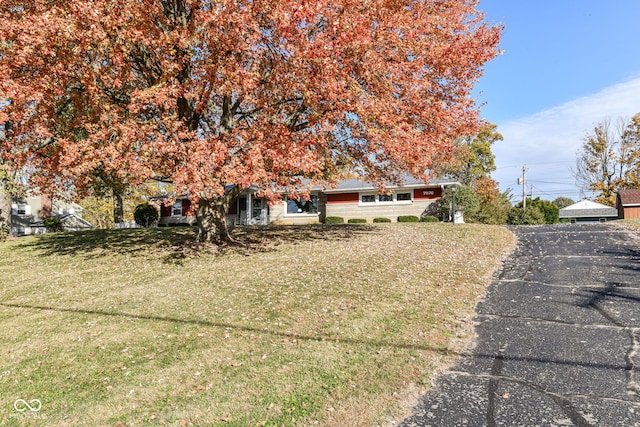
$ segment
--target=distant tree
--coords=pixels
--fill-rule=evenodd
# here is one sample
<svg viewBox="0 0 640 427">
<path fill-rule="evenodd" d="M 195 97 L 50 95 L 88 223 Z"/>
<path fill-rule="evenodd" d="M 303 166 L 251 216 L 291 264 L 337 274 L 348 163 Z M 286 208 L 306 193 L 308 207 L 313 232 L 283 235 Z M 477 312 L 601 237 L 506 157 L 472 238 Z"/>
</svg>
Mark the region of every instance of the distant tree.
<svg viewBox="0 0 640 427">
<path fill-rule="evenodd" d="M 454 194 L 451 187 L 447 187 L 437 205 L 438 212 L 438 217 L 451 220 L 452 209 L 455 201 L 455 207 L 456 211 L 464 212 L 465 222 L 467 217 L 472 221 L 479 207 L 477 195 L 475 193 L 470 187 L 464 186 L 457 186 Z"/>
<path fill-rule="evenodd" d="M 629 151 L 626 161 L 625 181 L 624 184 L 627 189 L 640 188 L 640 112 L 629 119 L 622 138 Z"/>
<path fill-rule="evenodd" d="M 503 224 L 507 223 L 508 215 L 512 205 L 509 199 L 509 193 L 504 193 L 499 191 L 497 182 L 489 178 L 481 178 L 476 181 L 473 189 L 476 195 L 478 202 L 478 209 L 471 215 L 470 220 L 481 223 L 488 224 Z"/>
<path fill-rule="evenodd" d="M 457 180 L 464 185 L 473 187 L 476 182 L 481 179 L 490 177 L 490 174 L 496 169 L 495 164 L 495 157 L 491 149 L 492 145 L 497 141 L 503 140 L 503 136 L 497 131 L 497 125 L 489 123 L 482 127 L 476 135 L 471 137 L 466 137 L 459 139 L 456 145 L 456 159 L 450 165 L 446 166 L 444 172 Z"/>
<path fill-rule="evenodd" d="M 178 193 L 188 194 L 196 208 L 199 241 L 223 242 L 230 239 L 226 223 L 230 201 L 253 183 L 263 190 L 260 195 L 276 201 L 282 188 L 308 193 L 310 185 L 333 185 L 343 164 L 383 188 L 387 182 L 398 183 L 406 172 L 428 181 L 437 163 L 451 161 L 452 144 L 458 137 L 476 133 L 482 122 L 471 94 L 486 62 L 497 56 L 501 27 L 487 24 L 478 8 L 479 0 L 452 1 L 426 0 L 356 2 L 343 0 L 301 2 L 290 0 L 208 2 L 203 0 L 78 0 L 72 1 L 0 2 L 0 23 L 0 124 L 11 118 L 14 123 L 9 144 L 0 143 L 0 151 L 36 172 L 31 177 L 36 187 L 83 189 L 93 184 L 97 166 L 108 175 L 124 176 L 134 186 L 151 178 L 172 180 Z"/>
<path fill-rule="evenodd" d="M 495 169 L 495 157 L 491 150 L 493 143 L 503 140 L 503 136 L 497 131 L 497 125 L 486 123 L 477 134 L 471 137 L 460 138 L 456 143 L 454 160 L 450 163 L 443 166 L 438 170 L 439 174 L 448 176 L 455 179 L 465 186 L 471 189 L 476 195 L 477 206 L 472 209 L 466 206 L 465 215 L 465 221 L 495 224 L 505 223 L 511 204 L 508 199 L 500 194 L 497 182 L 491 179 L 490 175 Z"/>
<path fill-rule="evenodd" d="M 583 189 L 591 191 L 597 195 L 596 201 L 614 207 L 617 190 L 628 188 L 640 188 L 640 182 L 638 181 L 640 161 L 640 115 L 636 114 L 631 120 L 619 118 L 613 125 L 608 118 L 595 126 L 593 130 L 585 135 L 582 147 L 577 159 L 576 167 L 573 172 L 577 182 Z"/>
<path fill-rule="evenodd" d="M 536 206 L 529 206 L 525 209 L 521 206 L 515 206 L 508 212 L 508 224 L 515 225 L 538 225 L 545 224 L 545 220 L 544 213 Z"/>
<path fill-rule="evenodd" d="M 539 198 L 527 201 L 527 210 L 530 207 L 536 207 L 543 213 L 545 222 L 547 224 L 554 224 L 559 222 L 559 208 L 552 202 L 545 200 L 543 200 Z"/>
<path fill-rule="evenodd" d="M 113 228 L 115 224 L 114 203 L 111 190 L 106 187 L 104 192 L 94 190 L 93 194 L 82 199 L 79 203 L 84 209 L 83 218 L 93 224 L 98 228 Z M 134 220 L 134 211 L 136 206 L 149 200 L 149 198 L 159 194 L 157 183 L 151 181 L 136 187 L 130 187 L 123 191 L 122 198 L 122 214 L 120 222 Z"/>
<path fill-rule="evenodd" d="M 552 201 L 554 205 L 558 207 L 558 209 L 562 209 L 568 206 L 575 204 L 575 201 L 569 198 L 565 197 L 559 197 Z"/>
<path fill-rule="evenodd" d="M 83 208 L 83 218 L 98 228 L 103 229 L 114 228 L 113 201 L 109 198 L 92 195 L 82 199 L 79 203 Z"/>
<path fill-rule="evenodd" d="M 552 202 L 544 200 L 539 198 L 531 199 L 527 198 L 526 203 L 526 209 L 523 209 L 523 203 L 521 202 L 511 209 L 509 216 L 509 223 L 514 220 L 521 221 L 526 221 L 522 224 L 554 224 L 559 222 L 559 208 Z"/>
</svg>

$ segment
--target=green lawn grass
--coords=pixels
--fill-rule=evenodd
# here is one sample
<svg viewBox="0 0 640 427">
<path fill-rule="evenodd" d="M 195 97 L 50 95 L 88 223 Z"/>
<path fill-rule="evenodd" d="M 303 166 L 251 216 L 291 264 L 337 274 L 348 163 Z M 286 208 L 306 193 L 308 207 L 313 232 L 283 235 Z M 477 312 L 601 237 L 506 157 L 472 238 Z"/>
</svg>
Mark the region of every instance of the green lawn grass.
<svg viewBox="0 0 640 427">
<path fill-rule="evenodd" d="M 382 425 L 407 413 L 419 393 L 428 388 L 434 371 L 449 364 L 470 334 L 470 316 L 477 300 L 515 239 L 505 228 L 487 226 L 435 224 L 384 224 L 293 227 L 239 228 L 232 233 L 242 244 L 221 248 L 195 245 L 191 229 L 114 230 L 40 235 L 0 242 L 0 420 L 2 425 L 96 426 L 196 425 L 201 426 Z M 41 409 L 32 412 L 20 399 L 35 406 L 38 400 Z"/>
</svg>

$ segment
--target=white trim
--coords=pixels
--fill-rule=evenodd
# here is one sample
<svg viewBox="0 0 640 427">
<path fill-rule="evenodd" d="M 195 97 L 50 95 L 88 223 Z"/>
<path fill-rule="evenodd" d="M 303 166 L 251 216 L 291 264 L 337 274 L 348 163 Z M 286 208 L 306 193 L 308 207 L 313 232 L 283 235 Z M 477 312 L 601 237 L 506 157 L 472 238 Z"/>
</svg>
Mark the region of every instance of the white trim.
<svg viewBox="0 0 640 427">
<path fill-rule="evenodd" d="M 414 194 L 413 190 L 405 189 L 404 187 L 394 191 L 391 195 L 393 200 L 387 201 L 380 201 L 380 194 L 376 192 L 364 191 L 358 192 L 358 206 L 364 207 L 371 206 L 380 206 L 403 205 L 409 205 L 413 204 L 414 200 Z M 410 195 L 410 200 L 397 200 L 397 195 L 398 193 Z M 362 200 L 363 196 L 374 196 L 374 201 L 370 202 L 363 202 Z"/>
</svg>

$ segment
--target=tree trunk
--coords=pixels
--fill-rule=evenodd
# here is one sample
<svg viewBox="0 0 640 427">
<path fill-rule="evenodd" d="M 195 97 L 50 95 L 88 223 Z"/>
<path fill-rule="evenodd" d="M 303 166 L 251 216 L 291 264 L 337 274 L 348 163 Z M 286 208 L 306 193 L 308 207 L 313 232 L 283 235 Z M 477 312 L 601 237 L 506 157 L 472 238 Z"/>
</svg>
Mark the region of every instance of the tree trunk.
<svg viewBox="0 0 640 427">
<path fill-rule="evenodd" d="M 120 223 L 124 222 L 124 217 L 123 198 L 121 194 L 114 190 L 113 191 L 113 213 L 114 225 Z"/>
<path fill-rule="evenodd" d="M 227 223 L 227 219 L 230 203 L 236 198 L 240 191 L 239 189 L 235 188 L 221 196 L 210 198 L 201 198 L 198 203 L 198 207 L 196 211 L 197 225 L 198 228 L 197 237 L 198 242 L 221 244 L 233 241 L 229 233 Z"/>
<path fill-rule="evenodd" d="M 6 186 L 4 181 L 0 177 L 0 237 L 11 234 L 11 209 L 12 201 L 11 194 L 6 190 Z"/>
</svg>

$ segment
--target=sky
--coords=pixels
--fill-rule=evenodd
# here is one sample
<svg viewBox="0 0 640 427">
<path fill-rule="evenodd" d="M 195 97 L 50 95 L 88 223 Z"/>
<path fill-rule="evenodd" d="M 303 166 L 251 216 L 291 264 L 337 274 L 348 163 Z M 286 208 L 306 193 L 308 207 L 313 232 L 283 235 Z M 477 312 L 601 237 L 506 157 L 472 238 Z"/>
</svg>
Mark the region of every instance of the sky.
<svg viewBox="0 0 640 427">
<path fill-rule="evenodd" d="M 482 105 L 481 116 L 497 126 L 504 139 L 492 147 L 497 168 L 491 176 L 500 183 L 501 190 L 512 189 L 514 203 L 522 199 L 522 186 L 516 182 L 526 164 L 527 195 L 533 190 L 533 197 L 549 200 L 562 196 L 578 201 L 584 198 L 594 199 L 590 192 L 582 192 L 576 183 L 572 172 L 585 135 L 605 119 L 629 118 L 640 111 L 640 45 L 636 28 L 640 19 L 640 0 L 480 0 L 479 9 L 485 13 L 485 21 L 504 25 L 500 46 L 504 53 L 485 66 L 484 74 L 474 90 L 475 100 Z"/>
</svg>

